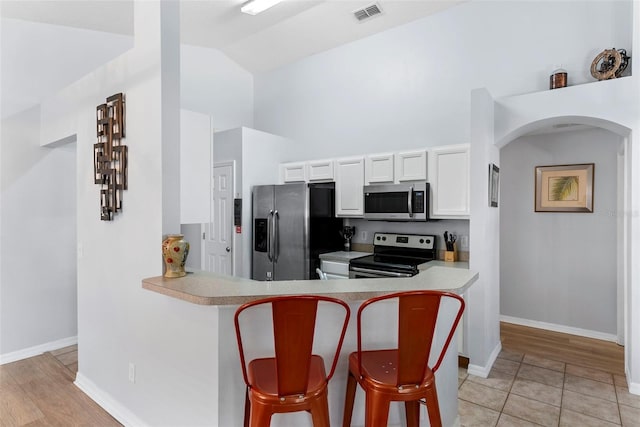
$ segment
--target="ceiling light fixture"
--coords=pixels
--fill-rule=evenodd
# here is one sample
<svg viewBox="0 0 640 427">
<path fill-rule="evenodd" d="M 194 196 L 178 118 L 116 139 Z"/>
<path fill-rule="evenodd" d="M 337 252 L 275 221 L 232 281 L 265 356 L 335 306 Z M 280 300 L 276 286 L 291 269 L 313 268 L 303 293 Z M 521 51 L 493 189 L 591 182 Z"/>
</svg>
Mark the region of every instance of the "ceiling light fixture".
<svg viewBox="0 0 640 427">
<path fill-rule="evenodd" d="M 251 0 L 241 7 L 241 12 L 251 15 L 255 15 L 264 11 L 281 2 L 283 0 Z"/>
</svg>

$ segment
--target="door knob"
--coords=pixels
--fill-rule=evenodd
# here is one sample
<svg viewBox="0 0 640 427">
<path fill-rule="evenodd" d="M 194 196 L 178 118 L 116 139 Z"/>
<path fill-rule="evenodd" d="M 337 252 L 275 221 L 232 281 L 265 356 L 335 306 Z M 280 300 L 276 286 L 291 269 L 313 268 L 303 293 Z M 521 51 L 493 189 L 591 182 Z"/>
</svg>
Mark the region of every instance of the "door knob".
<svg viewBox="0 0 640 427">
<path fill-rule="evenodd" d="M 226 247 L 226 252 L 230 252 L 231 250 L 231 248 L 230 247 Z"/>
</svg>

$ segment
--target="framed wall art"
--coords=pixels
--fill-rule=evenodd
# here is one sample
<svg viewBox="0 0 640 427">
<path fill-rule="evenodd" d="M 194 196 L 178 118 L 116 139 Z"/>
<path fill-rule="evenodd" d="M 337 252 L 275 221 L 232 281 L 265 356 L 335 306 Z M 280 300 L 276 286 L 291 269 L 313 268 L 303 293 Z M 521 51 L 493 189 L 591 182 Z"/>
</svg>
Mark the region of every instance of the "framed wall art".
<svg viewBox="0 0 640 427">
<path fill-rule="evenodd" d="M 494 164 L 489 164 L 489 182 L 488 180 L 489 188 L 489 207 L 498 207 L 499 193 L 499 167 Z"/>
<path fill-rule="evenodd" d="M 570 212 L 589 213 L 593 212 L 594 163 L 588 164 L 580 164 L 549 166 L 539 166 L 535 168 L 535 212 Z"/>
</svg>

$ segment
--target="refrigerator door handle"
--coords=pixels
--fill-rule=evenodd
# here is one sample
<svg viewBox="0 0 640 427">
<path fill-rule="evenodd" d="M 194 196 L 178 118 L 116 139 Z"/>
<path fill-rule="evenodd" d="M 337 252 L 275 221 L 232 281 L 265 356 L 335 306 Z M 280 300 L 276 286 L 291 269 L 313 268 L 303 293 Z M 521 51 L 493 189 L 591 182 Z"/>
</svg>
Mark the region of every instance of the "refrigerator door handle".
<svg viewBox="0 0 640 427">
<path fill-rule="evenodd" d="M 273 228 L 273 214 L 275 213 L 271 209 L 268 217 L 267 220 L 267 256 L 270 262 L 273 262 L 272 245 L 272 240 L 271 236 Z"/>
<path fill-rule="evenodd" d="M 279 248 L 279 217 L 278 212 L 276 209 L 273 215 L 274 221 L 273 220 L 274 226 L 273 235 L 273 254 L 274 262 L 278 262 Z"/>
</svg>

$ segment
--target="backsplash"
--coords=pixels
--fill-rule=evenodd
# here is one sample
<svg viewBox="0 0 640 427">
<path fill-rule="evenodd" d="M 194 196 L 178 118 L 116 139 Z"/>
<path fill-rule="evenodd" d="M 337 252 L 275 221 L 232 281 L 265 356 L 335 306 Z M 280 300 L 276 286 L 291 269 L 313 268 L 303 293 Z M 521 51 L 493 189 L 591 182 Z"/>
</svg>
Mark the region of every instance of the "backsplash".
<svg viewBox="0 0 640 427">
<path fill-rule="evenodd" d="M 439 251 L 445 249 L 444 239 L 443 235 L 445 230 L 458 236 L 457 247 L 460 259 L 462 259 L 462 253 L 466 251 L 468 260 L 469 241 L 469 220 L 445 220 L 422 222 L 400 222 L 378 221 L 370 221 L 362 219 L 345 219 L 344 224 L 357 227 L 352 242 L 352 249 L 354 250 L 361 245 L 369 246 L 372 248 L 368 251 L 373 251 L 373 236 L 375 232 L 385 232 L 405 234 L 432 234 L 437 236 L 437 248 Z M 461 238 L 466 235 L 466 239 Z"/>
</svg>

